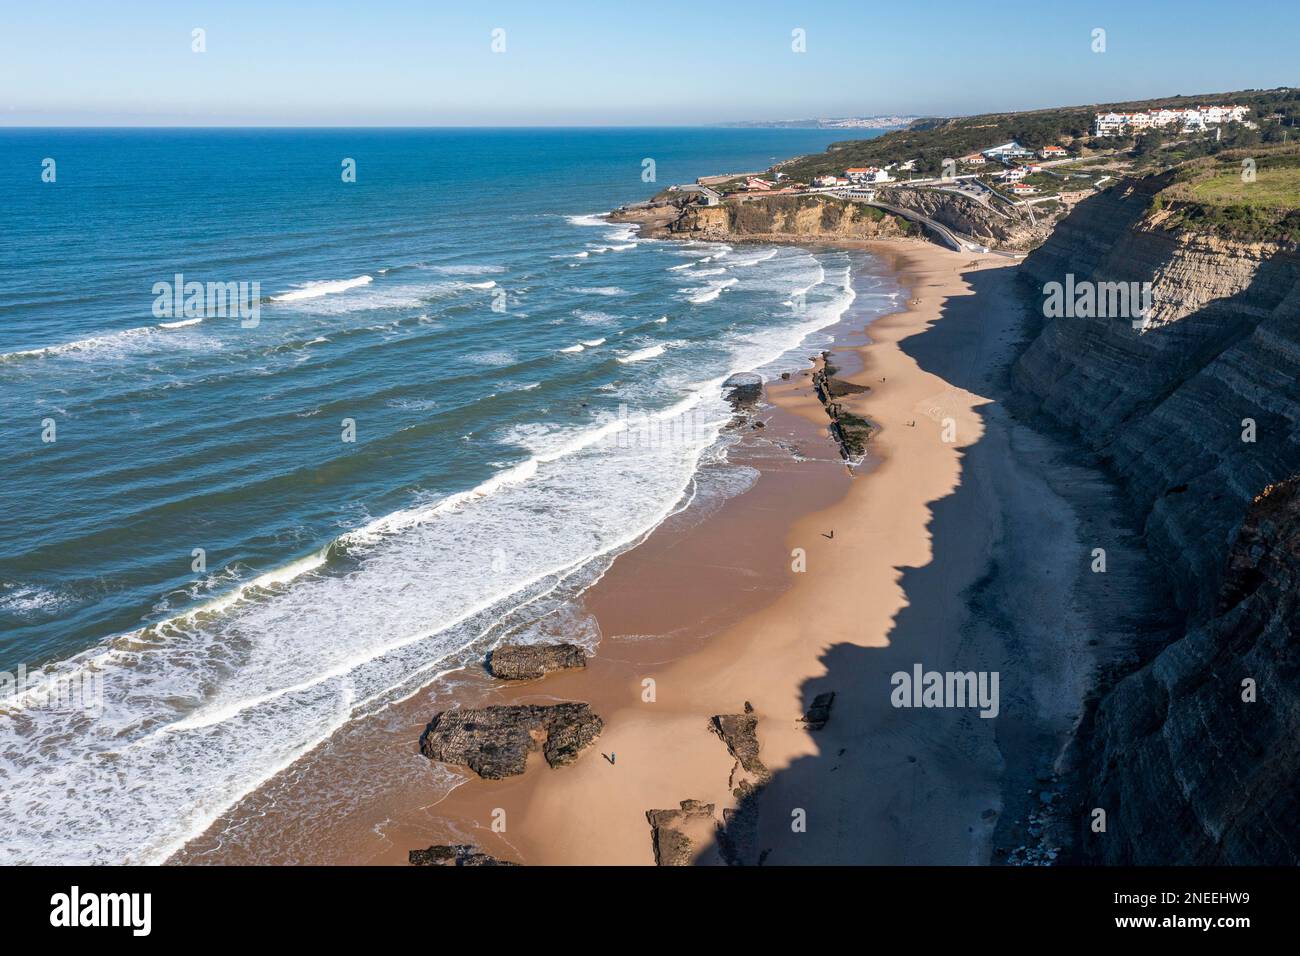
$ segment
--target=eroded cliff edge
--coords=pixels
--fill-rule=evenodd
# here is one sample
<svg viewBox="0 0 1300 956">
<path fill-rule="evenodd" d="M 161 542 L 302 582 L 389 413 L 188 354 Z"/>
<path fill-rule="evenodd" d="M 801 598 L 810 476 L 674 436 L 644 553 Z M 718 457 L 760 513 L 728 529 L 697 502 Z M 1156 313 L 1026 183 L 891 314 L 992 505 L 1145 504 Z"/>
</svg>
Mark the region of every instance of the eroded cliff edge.
<svg viewBox="0 0 1300 956">
<path fill-rule="evenodd" d="M 1103 682 L 1079 729 L 1076 749 L 1078 849 L 1081 860 L 1108 863 L 1295 863 L 1300 861 L 1300 796 L 1292 783 L 1300 772 L 1300 659 L 1295 606 L 1300 560 L 1300 518 L 1293 476 L 1300 472 L 1300 259 L 1294 246 L 1236 241 L 1167 228 L 1149 200 L 1166 182 L 1154 177 L 1120 184 L 1081 203 L 1021 265 L 1032 312 L 1041 316 L 1046 282 L 1151 282 L 1153 306 L 1147 328 L 1138 331 L 1127 317 L 1043 319 L 1012 371 L 1017 391 L 1034 411 L 1068 428 L 1098 455 L 1123 486 L 1151 556 L 1169 583 L 1170 599 L 1186 618 L 1167 645 L 1147 648 Z M 1106 810 L 1106 832 L 1092 831 L 1093 808 Z M 1255 701 L 1243 701 L 1246 679 L 1254 680 Z"/>
<path fill-rule="evenodd" d="M 714 206 L 699 205 L 689 193 L 665 191 L 651 200 L 617 209 L 610 216 L 611 221 L 638 223 L 644 237 L 729 242 L 837 242 L 923 236 L 922 228 L 905 218 L 870 205 L 827 195 L 777 195 L 727 199 Z M 1035 222 L 1018 212 L 1005 214 L 965 196 L 950 192 L 895 187 L 876 190 L 880 201 L 926 216 L 965 236 L 1000 248 L 1024 249 L 1040 243 L 1050 230 L 1050 220 Z"/>
</svg>

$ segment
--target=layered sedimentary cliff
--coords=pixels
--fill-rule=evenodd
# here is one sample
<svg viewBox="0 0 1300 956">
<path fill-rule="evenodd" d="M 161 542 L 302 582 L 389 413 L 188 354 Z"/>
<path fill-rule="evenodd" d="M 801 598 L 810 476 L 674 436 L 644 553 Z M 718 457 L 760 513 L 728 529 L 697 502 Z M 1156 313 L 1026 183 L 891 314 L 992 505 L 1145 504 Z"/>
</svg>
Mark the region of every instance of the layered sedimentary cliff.
<svg viewBox="0 0 1300 956">
<path fill-rule="evenodd" d="M 895 187 L 878 189 L 877 197 L 880 201 L 919 213 L 944 225 L 962 235 L 977 240 L 992 247 L 1008 249 L 1028 249 L 1040 244 L 1051 232 L 1052 217 L 1045 213 L 1032 219 L 1023 208 L 1012 209 L 1000 204 L 995 209 L 965 195 L 945 190 Z"/>
<path fill-rule="evenodd" d="M 693 202 L 690 193 L 664 193 L 647 203 L 615 210 L 610 219 L 641 224 L 643 236 L 662 238 L 686 238 L 710 241 L 827 242 L 922 236 L 920 228 L 907 219 L 867 204 L 825 195 L 779 195 L 732 199 L 710 207 Z M 879 201 L 907 210 L 913 210 L 964 235 L 1003 248 L 1028 248 L 1041 242 L 1051 229 L 1049 219 L 1033 223 L 1018 211 L 1000 212 L 955 192 L 888 187 L 877 191 Z"/>
<path fill-rule="evenodd" d="M 1167 648 L 1147 648 L 1142 665 L 1110 681 L 1080 728 L 1080 853 L 1087 860 L 1116 863 L 1300 862 L 1300 801 L 1292 782 L 1300 771 L 1300 711 L 1294 593 L 1300 561 L 1295 485 L 1286 483 L 1259 499 L 1266 489 L 1300 472 L 1300 257 L 1293 247 L 1237 242 L 1166 229 L 1148 202 L 1163 180 L 1127 182 L 1083 202 L 1023 264 L 1029 299 L 1041 308 L 1047 283 L 1150 282 L 1152 307 L 1144 329 L 1135 329 L 1130 316 L 1047 318 L 1013 369 L 1016 387 L 1036 409 L 1070 428 L 1100 455 L 1121 482 L 1143 529 L 1151 558 L 1164 574 L 1187 621 Z M 1090 827 L 1094 807 L 1107 811 L 1105 834 Z M 1246 677 L 1257 682 L 1254 702 L 1241 700 Z"/>
<path fill-rule="evenodd" d="M 1143 667 L 1119 682 L 1100 702 L 1084 752 L 1092 785 L 1086 809 L 1101 807 L 1108 813 L 1106 833 L 1088 833 L 1080 843 L 1086 859 L 1107 863 L 1166 864 L 1295 864 L 1300 858 L 1300 801 L 1295 786 L 1300 757 L 1300 482 L 1291 481 L 1270 487 L 1252 505 L 1230 551 L 1215 611 Z"/>
<path fill-rule="evenodd" d="M 904 220 L 867 205 L 817 196 L 777 196 L 768 198 L 726 202 L 716 206 L 686 205 L 680 216 L 666 228 L 675 237 L 717 241 L 744 239 L 755 241 L 804 241 L 813 240 L 876 239 L 914 234 L 914 227 Z"/>
</svg>

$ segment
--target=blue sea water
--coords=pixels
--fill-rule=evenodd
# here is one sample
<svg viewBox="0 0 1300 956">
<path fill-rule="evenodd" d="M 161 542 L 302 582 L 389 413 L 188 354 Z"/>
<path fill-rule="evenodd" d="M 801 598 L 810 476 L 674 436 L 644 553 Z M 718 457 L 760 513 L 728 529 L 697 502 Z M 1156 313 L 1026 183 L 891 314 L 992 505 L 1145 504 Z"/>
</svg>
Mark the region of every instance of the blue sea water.
<svg viewBox="0 0 1300 956">
<path fill-rule="evenodd" d="M 93 713 L 49 707 L 30 695 L 0 699 L 0 816 L 18 838 L 5 842 L 0 861 L 158 861 L 244 794 L 353 718 L 413 692 L 482 641 L 568 627 L 555 613 L 614 556 L 691 498 L 700 462 L 725 455 L 723 381 L 732 372 L 768 368 L 839 318 L 854 296 L 845 253 L 650 241 L 598 214 L 707 172 L 761 170 L 775 159 L 820 150 L 844 133 L 809 130 L 0 130 L 0 455 L 0 670 L 42 672 L 48 682 L 93 674 L 103 700 Z M 186 281 L 258 284 L 258 322 L 158 313 L 156 285 Z M 41 181 L 45 158 L 55 160 L 55 182 Z M 653 159 L 657 182 L 643 181 L 644 159 Z M 342 179 L 344 160 L 355 160 L 356 182 Z"/>
</svg>

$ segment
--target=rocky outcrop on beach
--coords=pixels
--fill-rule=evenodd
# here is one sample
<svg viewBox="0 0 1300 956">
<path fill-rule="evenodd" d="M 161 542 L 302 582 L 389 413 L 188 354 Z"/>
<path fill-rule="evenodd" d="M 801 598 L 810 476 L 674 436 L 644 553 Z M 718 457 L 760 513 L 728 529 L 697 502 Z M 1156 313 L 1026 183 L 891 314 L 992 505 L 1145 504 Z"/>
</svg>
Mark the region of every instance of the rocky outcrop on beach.
<svg viewBox="0 0 1300 956">
<path fill-rule="evenodd" d="M 722 861 L 728 865 L 745 865 L 755 861 L 759 813 L 759 799 L 773 775 L 760 758 L 760 747 L 757 734 L 758 718 L 751 703 L 746 700 L 742 713 L 718 715 L 711 718 L 710 730 L 721 739 L 735 762 L 727 784 L 736 802 L 736 807 L 722 810 L 722 824 L 717 831 L 717 845 Z"/>
<path fill-rule="evenodd" d="M 656 866 L 687 866 L 692 864 L 700 850 L 707 847 L 716 834 L 715 807 L 697 800 L 683 800 L 679 809 L 648 810 L 646 815 L 650 828 Z"/>
<path fill-rule="evenodd" d="M 816 695 L 810 706 L 803 717 L 798 719 L 808 730 L 813 731 L 821 730 L 829 720 L 836 693 L 832 691 Z"/>
<path fill-rule="evenodd" d="M 566 643 L 529 645 L 503 644 L 491 650 L 488 659 L 488 668 L 493 676 L 505 680 L 524 680 L 540 678 L 553 671 L 586 667 L 587 657 L 585 650 L 578 645 Z"/>
<path fill-rule="evenodd" d="M 712 716 L 710 723 L 710 730 L 723 741 L 733 758 L 748 772 L 761 777 L 769 776 L 769 772 L 759 757 L 759 745 L 757 735 L 758 719 L 751 704 L 746 700 L 743 713 Z"/>
<path fill-rule="evenodd" d="M 420 752 L 431 760 L 467 766 L 480 776 L 490 780 L 524 773 L 529 753 L 541 750 L 548 764 L 554 769 L 572 763 L 601 733 L 604 723 L 585 703 L 569 702 L 553 705 L 497 705 L 479 709 L 453 709 L 435 715 L 420 739 Z"/>
<path fill-rule="evenodd" d="M 722 384 L 723 391 L 734 412 L 741 413 L 753 411 L 762 396 L 763 380 L 760 374 L 749 372 L 731 374 Z"/>
<path fill-rule="evenodd" d="M 1294 595 L 1300 558 L 1296 544 L 1294 476 L 1300 469 L 1300 259 L 1294 246 L 1238 241 L 1166 227 L 1150 200 L 1166 178 L 1127 181 L 1080 203 L 1022 266 L 1034 311 L 1041 315 L 1046 282 L 1150 282 L 1152 304 L 1145 328 L 1135 328 L 1129 316 L 1045 318 L 1013 369 L 1014 383 L 1029 409 L 1069 428 L 1117 478 L 1182 619 L 1160 646 L 1140 647 L 1106 673 L 1078 732 L 1076 785 L 1079 853 L 1084 860 L 1111 863 L 1300 863 L 1300 807 L 1292 782 L 1300 773 L 1300 715 Z M 1107 814 L 1104 833 L 1092 829 L 1097 809 Z M 1254 681 L 1256 700 L 1243 700 L 1246 680 Z"/>
<path fill-rule="evenodd" d="M 408 856 L 409 865 L 424 866 L 519 866 L 514 862 L 501 860 L 480 851 L 472 845 L 452 844 L 448 845 L 434 845 L 422 850 L 410 850 Z"/>
<path fill-rule="evenodd" d="M 843 458 L 850 462 L 858 461 L 865 454 L 867 446 L 877 429 L 870 421 L 850 411 L 838 399 L 851 395 L 869 392 L 870 387 L 855 384 L 836 377 L 837 368 L 831 363 L 831 353 L 823 351 L 820 362 L 813 372 L 812 383 L 816 393 L 831 421 L 829 428 L 832 436 L 838 444 Z"/>
</svg>

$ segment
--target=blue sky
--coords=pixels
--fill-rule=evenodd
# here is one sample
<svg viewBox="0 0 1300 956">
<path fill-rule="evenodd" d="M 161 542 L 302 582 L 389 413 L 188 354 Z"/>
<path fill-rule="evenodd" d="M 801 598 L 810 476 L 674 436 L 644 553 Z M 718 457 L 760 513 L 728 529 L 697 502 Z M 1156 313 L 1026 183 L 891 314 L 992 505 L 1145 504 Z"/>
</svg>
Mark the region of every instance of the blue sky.
<svg viewBox="0 0 1300 956">
<path fill-rule="evenodd" d="M 729 121 L 897 113 L 944 115 L 1297 84 L 1295 42 L 1300 33 L 1300 2 L 1236 4 L 1158 1 L 1003 4 L 905 0 L 807 3 L 550 0 L 512 3 L 374 0 L 363 2 L 80 2 L 36 3 L 0 0 L 0 125 L 690 125 Z M 191 30 L 206 29 L 206 53 L 191 52 Z M 791 30 L 806 31 L 806 53 L 791 52 Z M 1106 53 L 1092 53 L 1092 30 L 1106 29 Z M 491 52 L 491 32 L 505 30 L 505 53 Z"/>
</svg>

